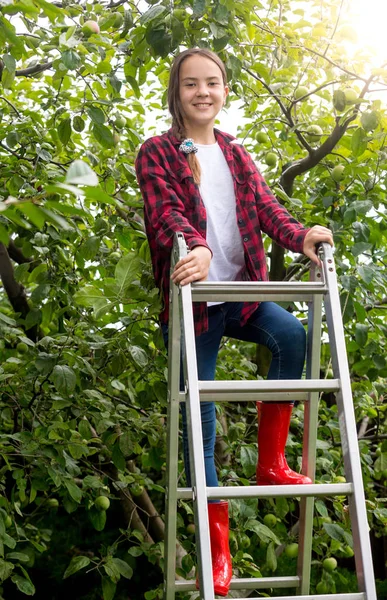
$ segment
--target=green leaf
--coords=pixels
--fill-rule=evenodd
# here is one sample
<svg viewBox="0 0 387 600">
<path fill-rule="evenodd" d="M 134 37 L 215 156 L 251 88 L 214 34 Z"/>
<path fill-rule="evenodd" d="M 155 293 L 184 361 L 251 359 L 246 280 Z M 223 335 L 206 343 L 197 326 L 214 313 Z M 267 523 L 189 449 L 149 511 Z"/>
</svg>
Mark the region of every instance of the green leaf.
<svg viewBox="0 0 387 600">
<path fill-rule="evenodd" d="M 7 554 L 7 559 L 17 560 L 23 562 L 27 562 L 30 560 L 30 556 L 21 552 L 10 552 L 8 553 Z"/>
<path fill-rule="evenodd" d="M 63 576 L 63 579 L 65 579 L 83 568 L 87 567 L 90 563 L 90 559 L 88 557 L 84 556 L 76 556 L 72 558 L 70 563 L 67 568 Z"/>
<path fill-rule="evenodd" d="M 113 558 L 112 561 L 119 572 L 122 576 L 128 579 L 131 579 L 133 575 L 133 570 L 129 565 L 129 564 L 122 560 L 118 558 Z"/>
<path fill-rule="evenodd" d="M 31 596 L 35 594 L 35 588 L 31 581 L 22 577 L 18 574 L 14 574 L 11 578 L 11 579 L 16 585 L 19 590 L 26 595 L 31 595 Z"/>
<path fill-rule="evenodd" d="M 80 185 L 95 186 L 99 183 L 97 175 L 95 173 L 88 164 L 81 160 L 75 160 L 68 169 L 66 177 L 65 182 L 69 184 Z"/>
<path fill-rule="evenodd" d="M 369 326 L 364 324 L 358 323 L 357 322 L 355 329 L 355 338 L 360 348 L 364 347 L 366 344 L 368 336 Z"/>
<path fill-rule="evenodd" d="M 204 15 L 206 7 L 206 0 L 194 0 L 193 5 L 193 16 L 196 17 L 200 17 Z"/>
<path fill-rule="evenodd" d="M 271 541 L 268 545 L 266 555 L 266 562 L 269 569 L 274 572 L 277 568 L 277 556 L 276 558 L 274 543 Z"/>
<path fill-rule="evenodd" d="M 50 378 L 53 382 L 58 392 L 65 395 L 71 395 L 75 388 L 76 384 L 76 377 L 75 373 L 71 368 L 66 365 L 56 365 L 54 368 Z"/>
<path fill-rule="evenodd" d="M 118 262 L 115 269 L 115 277 L 117 284 L 119 287 L 119 294 L 122 295 L 127 287 L 132 284 L 134 279 L 135 279 L 141 263 L 139 257 L 133 253 L 129 253 L 121 258 Z"/>
<path fill-rule="evenodd" d="M 105 120 L 105 116 L 104 112 L 98 107 L 92 106 L 88 108 L 87 112 L 90 118 L 93 123 L 101 125 L 104 124 Z"/>
<path fill-rule="evenodd" d="M 114 146 L 114 142 L 113 135 L 112 131 L 104 125 L 99 124 L 95 124 L 92 131 L 95 138 L 103 147 L 110 148 Z"/>
<path fill-rule="evenodd" d="M 11 563 L 6 561 L 1 558 L 0 559 L 0 581 L 5 581 L 10 575 L 14 568 L 14 565 Z"/>
<path fill-rule="evenodd" d="M 368 137 L 363 128 L 359 127 L 353 132 L 351 140 L 351 149 L 354 156 L 357 157 L 361 156 L 367 148 Z"/>
<path fill-rule="evenodd" d="M 130 353 L 135 363 L 141 367 L 145 367 L 148 363 L 148 357 L 146 353 L 141 347 L 137 346 L 130 346 Z"/>
<path fill-rule="evenodd" d="M 46 216 L 43 210 L 38 206 L 32 203 L 28 202 L 24 202 L 15 206 L 16 209 L 27 216 L 30 221 L 40 230 L 43 228 L 46 222 Z"/>
<path fill-rule="evenodd" d="M 135 93 L 136 97 L 139 98 L 141 97 L 141 91 L 138 84 L 136 79 L 134 77 L 126 75 L 126 80 L 130 85 Z"/>
<path fill-rule="evenodd" d="M 264 542 L 272 541 L 279 546 L 281 542 L 272 530 L 262 523 L 254 519 L 248 519 L 245 525 L 245 529 L 252 531 L 257 534 L 258 537 Z"/>
<path fill-rule="evenodd" d="M 356 257 L 362 254 L 371 250 L 372 246 L 372 244 L 363 242 L 359 242 L 355 244 L 354 244 L 351 249 L 352 254 Z"/>
<path fill-rule="evenodd" d="M 100 246 L 101 241 L 100 237 L 96 236 L 92 236 L 86 240 L 80 247 L 77 252 L 76 256 L 77 260 L 80 258 L 84 260 L 93 260 L 97 254 Z"/>
<path fill-rule="evenodd" d="M 79 291 L 74 294 L 74 300 L 80 305 L 86 307 L 93 307 L 99 304 L 101 300 L 105 300 L 103 292 L 99 289 L 95 287 L 90 285 L 80 289 Z"/>
<path fill-rule="evenodd" d="M 166 7 L 160 5 L 156 5 L 151 7 L 151 8 L 141 15 L 140 19 L 140 23 L 141 25 L 145 25 L 156 19 L 157 19 L 167 11 Z"/>
<path fill-rule="evenodd" d="M 11 73 L 15 72 L 16 68 L 16 61 L 14 57 L 10 54 L 4 54 L 2 58 L 3 61 L 5 66 L 10 73 Z"/>
<path fill-rule="evenodd" d="M 119 443 L 115 443 L 113 447 L 112 454 L 112 461 L 116 468 L 121 471 L 125 471 L 126 469 L 126 463 L 124 455 L 123 455 L 119 446 Z"/>
<path fill-rule="evenodd" d="M 69 118 L 64 118 L 60 123 L 57 129 L 59 138 L 61 142 L 65 145 L 68 143 L 71 137 L 72 130 L 71 123 L 71 119 Z"/>
<path fill-rule="evenodd" d="M 91 522 L 94 528 L 98 531 L 103 531 L 104 528 L 106 523 L 106 511 L 99 511 L 94 508 L 94 507 L 89 510 L 88 515 Z"/>
<path fill-rule="evenodd" d="M 334 540 L 348 544 L 348 540 L 352 538 L 342 527 L 336 524 L 324 523 L 323 526 L 327 534 Z"/>
<path fill-rule="evenodd" d="M 102 577 L 102 584 L 103 600 L 113 600 L 116 590 L 116 585 L 110 578 L 106 577 Z"/>
<path fill-rule="evenodd" d="M 82 492 L 80 488 L 71 480 L 65 478 L 64 483 L 71 497 L 76 503 L 80 503 L 82 498 Z"/>
<path fill-rule="evenodd" d="M 0 321 L 2 321 L 13 327 L 16 327 L 17 324 L 15 320 L 0 312 Z"/>
<path fill-rule="evenodd" d="M 253 476 L 255 472 L 258 458 L 257 448 L 252 445 L 242 445 L 240 452 L 240 458 L 242 467 L 245 477 L 249 479 L 249 478 Z"/>
<path fill-rule="evenodd" d="M 0 223 L 0 242 L 7 246 L 9 242 L 9 233 L 5 226 L 4 225 Z"/>
<path fill-rule="evenodd" d="M 315 501 L 315 505 L 316 509 L 320 515 L 324 517 L 328 517 L 328 511 L 326 506 L 323 500 L 318 499 Z"/>
<path fill-rule="evenodd" d="M 47 0 L 34 0 L 35 3 L 39 5 L 42 9 L 45 15 L 53 22 L 55 22 L 57 18 L 63 18 L 64 14 L 64 13 L 63 9 L 60 9 L 50 2 L 47 2 Z"/>
<path fill-rule="evenodd" d="M 128 456 L 132 453 L 133 449 L 133 433 L 129 430 L 122 433 L 119 438 L 119 446 L 122 453 L 124 457 Z"/>
<path fill-rule="evenodd" d="M 375 275 L 375 271 L 373 267 L 364 265 L 362 265 L 358 267 L 358 273 L 362 280 L 368 285 L 373 279 Z"/>
<path fill-rule="evenodd" d="M 73 50 L 69 49 L 70 50 L 67 50 L 62 53 L 61 60 L 68 70 L 77 70 L 81 63 L 81 59 L 78 53 Z"/>
</svg>

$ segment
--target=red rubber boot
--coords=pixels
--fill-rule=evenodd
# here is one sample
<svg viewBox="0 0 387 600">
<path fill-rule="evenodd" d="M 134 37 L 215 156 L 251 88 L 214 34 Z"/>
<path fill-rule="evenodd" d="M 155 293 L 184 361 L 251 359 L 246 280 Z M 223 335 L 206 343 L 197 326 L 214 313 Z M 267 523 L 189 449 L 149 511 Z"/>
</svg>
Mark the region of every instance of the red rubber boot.
<svg viewBox="0 0 387 600">
<path fill-rule="evenodd" d="M 280 485 L 303 484 L 311 484 L 312 480 L 308 477 L 297 473 L 290 469 L 285 458 L 285 449 L 290 423 L 293 404 L 289 403 L 281 403 L 257 402 L 258 418 L 258 463 L 256 473 L 256 479 L 257 485 Z"/>
<path fill-rule="evenodd" d="M 232 568 L 230 551 L 229 546 L 229 528 L 228 503 L 224 501 L 216 503 L 209 503 L 208 508 L 209 524 L 211 548 L 214 590 L 215 595 L 223 596 L 227 596 L 229 590 L 232 573 Z M 195 585 L 199 590 L 198 579 Z"/>
</svg>

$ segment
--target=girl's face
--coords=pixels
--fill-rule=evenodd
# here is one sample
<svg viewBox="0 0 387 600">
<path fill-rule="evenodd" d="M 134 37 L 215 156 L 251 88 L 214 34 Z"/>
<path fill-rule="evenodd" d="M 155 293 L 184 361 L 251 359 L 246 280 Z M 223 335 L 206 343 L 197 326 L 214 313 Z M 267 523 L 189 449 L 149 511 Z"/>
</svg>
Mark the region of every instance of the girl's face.
<svg viewBox="0 0 387 600">
<path fill-rule="evenodd" d="M 189 57 L 183 61 L 180 68 L 179 79 L 179 93 L 185 125 L 197 128 L 201 126 L 206 127 L 214 123 L 216 117 L 222 108 L 228 93 L 228 87 L 224 85 L 221 71 L 217 64 L 210 59 L 199 55 L 195 55 Z"/>
</svg>

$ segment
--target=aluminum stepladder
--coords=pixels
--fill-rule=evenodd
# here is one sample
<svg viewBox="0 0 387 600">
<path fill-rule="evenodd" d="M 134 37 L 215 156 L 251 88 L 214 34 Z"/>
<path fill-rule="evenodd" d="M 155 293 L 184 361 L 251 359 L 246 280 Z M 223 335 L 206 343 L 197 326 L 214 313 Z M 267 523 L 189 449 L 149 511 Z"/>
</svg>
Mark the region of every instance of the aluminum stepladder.
<svg viewBox="0 0 387 600">
<path fill-rule="evenodd" d="M 166 534 L 164 556 L 164 600 L 174 600 L 176 592 L 195 590 L 195 581 L 176 580 L 176 507 L 178 499 L 193 500 L 201 600 L 214 600 L 207 504 L 208 499 L 268 498 L 281 497 L 300 497 L 299 554 L 297 576 L 232 579 L 230 589 L 253 590 L 272 588 L 295 588 L 296 595 L 271 597 L 276 600 L 377 600 L 376 594 L 354 411 L 335 267 L 331 247 L 325 243 L 320 246 L 320 256 L 323 266 L 321 271 L 312 267 L 310 282 L 202 282 L 180 287 L 171 282 L 168 361 L 168 405 L 166 519 Z M 326 484 L 223 487 L 206 487 L 200 412 L 200 401 L 305 401 L 305 409 L 302 472 L 314 480 L 315 473 L 319 394 L 323 391 L 335 392 L 346 478 L 346 483 Z M 256 381 L 198 381 L 196 359 L 192 302 L 202 301 L 303 301 L 308 303 L 308 335 L 306 380 Z M 354 542 L 355 560 L 359 592 L 353 593 L 310 595 L 310 585 L 314 497 L 347 495 Z M 178 488 L 178 434 L 180 401 L 186 402 L 192 488 Z M 331 351 L 334 379 L 320 381 L 320 361 L 322 306 L 324 302 Z M 171 267 L 188 253 L 183 235 L 179 233 L 175 235 Z M 185 392 L 179 390 L 181 341 L 184 345 L 184 372 Z M 255 600 L 251 597 L 239 600 Z"/>
</svg>

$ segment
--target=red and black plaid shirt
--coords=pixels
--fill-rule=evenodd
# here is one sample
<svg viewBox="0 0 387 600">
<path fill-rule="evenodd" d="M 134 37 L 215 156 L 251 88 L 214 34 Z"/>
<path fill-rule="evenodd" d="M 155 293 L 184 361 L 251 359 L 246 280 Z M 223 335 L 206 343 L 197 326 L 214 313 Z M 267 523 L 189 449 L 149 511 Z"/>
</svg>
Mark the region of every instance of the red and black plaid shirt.
<svg viewBox="0 0 387 600">
<path fill-rule="evenodd" d="M 200 195 L 199 188 L 195 183 L 185 154 L 179 150 L 180 142 L 169 129 L 165 134 L 148 139 L 141 147 L 136 160 L 136 173 L 144 201 L 146 230 L 149 242 L 156 284 L 162 292 L 164 300 L 164 309 L 160 316 L 160 321 L 166 323 L 168 319 L 171 254 L 175 232 L 183 232 L 189 250 L 199 245 L 209 247 L 206 242 L 206 210 Z M 267 234 L 280 245 L 301 254 L 307 230 L 275 199 L 249 154 L 243 146 L 234 142 L 235 138 L 215 129 L 216 140 L 223 152 L 233 177 L 236 200 L 236 214 L 245 254 L 245 266 L 241 279 L 259 281 L 268 279 L 266 260 L 261 231 Z M 195 334 L 199 335 L 208 329 L 207 303 L 194 303 Z M 241 325 L 245 324 L 259 303 L 244 303 L 241 315 Z"/>
</svg>

